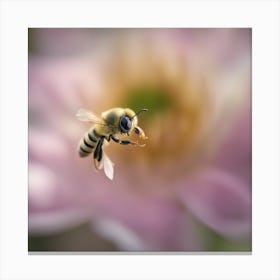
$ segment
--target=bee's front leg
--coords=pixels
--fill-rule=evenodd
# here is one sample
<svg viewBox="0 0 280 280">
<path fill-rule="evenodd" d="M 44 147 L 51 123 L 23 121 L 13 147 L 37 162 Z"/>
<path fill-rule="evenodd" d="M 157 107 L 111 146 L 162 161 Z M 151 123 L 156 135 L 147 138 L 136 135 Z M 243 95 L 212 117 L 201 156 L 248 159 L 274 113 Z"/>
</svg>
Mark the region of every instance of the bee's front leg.
<svg viewBox="0 0 280 280">
<path fill-rule="evenodd" d="M 144 145 L 146 144 L 140 144 L 136 142 L 131 141 L 127 139 L 119 139 L 113 135 L 111 135 L 112 140 L 116 142 L 117 143 L 124 145 L 129 145 L 127 144 L 136 145 L 142 147 L 146 146 Z"/>
</svg>

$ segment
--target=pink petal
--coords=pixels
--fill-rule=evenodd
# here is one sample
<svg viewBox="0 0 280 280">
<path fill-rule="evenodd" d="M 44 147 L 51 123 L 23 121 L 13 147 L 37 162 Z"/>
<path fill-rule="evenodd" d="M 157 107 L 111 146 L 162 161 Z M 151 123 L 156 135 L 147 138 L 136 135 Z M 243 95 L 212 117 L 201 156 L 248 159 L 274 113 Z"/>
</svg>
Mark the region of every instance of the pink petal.
<svg viewBox="0 0 280 280">
<path fill-rule="evenodd" d="M 63 138 L 56 134 L 41 130 L 29 129 L 29 157 L 33 158 L 49 160 L 55 161 L 59 160 L 64 161 L 67 157 L 68 147 L 68 143 Z"/>
<path fill-rule="evenodd" d="M 29 183 L 28 187 L 29 197 L 29 205 L 32 201 L 32 206 L 34 207 L 38 206 L 44 208 L 51 204 L 54 199 L 56 195 L 54 185 L 56 180 L 55 175 L 53 172 L 44 166 L 39 164 L 31 163 L 29 165 Z"/>
<path fill-rule="evenodd" d="M 105 223 L 99 220 L 97 225 L 94 223 L 97 229 L 101 227 L 104 234 L 115 242 L 124 250 L 132 250 L 139 249 L 155 251 L 161 250 L 166 251 L 178 251 L 201 250 L 201 245 L 195 233 L 194 226 L 188 218 L 185 209 L 181 208 L 179 203 L 171 198 L 151 194 L 135 193 L 128 190 L 119 190 L 114 191 L 114 186 L 111 191 L 104 193 L 104 196 L 100 196 L 97 202 L 99 205 L 99 210 L 98 214 L 105 219 Z M 115 229 L 114 233 L 108 233 L 109 227 L 105 225 L 107 220 L 115 225 L 111 230 Z M 126 234 L 131 237 L 126 243 L 124 237 Z M 130 242 L 132 240 L 136 242 Z"/>
<path fill-rule="evenodd" d="M 34 214 L 30 214 L 28 218 L 28 227 L 30 232 L 37 234 L 43 234 L 43 235 L 57 232 L 68 229 L 77 225 L 84 223 L 90 219 L 89 217 L 92 216 L 92 213 L 85 211 L 80 210 L 82 209 L 75 209 L 69 208 L 71 209 L 62 209 L 58 211 L 43 212 Z"/>
<path fill-rule="evenodd" d="M 93 230 L 98 233 L 102 236 L 102 237 L 112 241 L 120 248 L 125 251 L 146 251 L 150 249 L 148 245 L 142 237 L 131 229 L 120 223 L 116 220 L 104 217 L 100 217 L 92 222 Z"/>
<path fill-rule="evenodd" d="M 248 188 L 251 188 L 252 161 L 252 137 L 251 132 L 252 128 L 252 124 L 251 109 L 249 105 L 236 112 L 235 118 L 223 140 L 220 144 L 215 156 L 213 160 L 213 165 L 219 168 L 221 168 L 243 180 L 247 185 Z"/>
<path fill-rule="evenodd" d="M 232 238 L 246 238 L 250 237 L 251 231 L 251 193 L 241 180 L 221 170 L 209 168 L 199 173 L 184 184 L 180 186 L 179 191 L 182 200 L 198 219 L 219 233 Z"/>
</svg>

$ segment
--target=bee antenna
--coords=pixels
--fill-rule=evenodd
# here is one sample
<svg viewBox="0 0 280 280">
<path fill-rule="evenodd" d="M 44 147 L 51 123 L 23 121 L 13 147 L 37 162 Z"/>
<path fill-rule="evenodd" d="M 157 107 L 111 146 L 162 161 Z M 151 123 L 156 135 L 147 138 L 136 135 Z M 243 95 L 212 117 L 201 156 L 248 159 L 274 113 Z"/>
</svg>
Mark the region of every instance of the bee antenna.
<svg viewBox="0 0 280 280">
<path fill-rule="evenodd" d="M 140 110 L 130 119 L 132 119 L 138 115 L 142 112 L 144 111 L 148 111 L 148 109 L 144 109 L 146 108 Z"/>
</svg>

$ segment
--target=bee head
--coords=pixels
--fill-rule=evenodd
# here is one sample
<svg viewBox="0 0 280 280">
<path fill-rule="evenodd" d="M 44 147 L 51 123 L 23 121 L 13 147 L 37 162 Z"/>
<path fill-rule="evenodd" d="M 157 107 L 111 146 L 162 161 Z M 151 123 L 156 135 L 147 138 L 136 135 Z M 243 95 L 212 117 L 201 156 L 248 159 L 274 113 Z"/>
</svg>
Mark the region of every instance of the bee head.
<svg viewBox="0 0 280 280">
<path fill-rule="evenodd" d="M 147 109 L 143 109 L 139 110 L 136 114 L 133 110 L 127 108 L 124 110 L 125 114 L 120 118 L 120 122 L 119 124 L 121 132 L 126 133 L 127 133 L 133 128 L 137 126 L 138 122 L 137 115 L 144 111 L 148 111 Z M 137 131 L 138 130 L 135 131 L 138 135 Z"/>
</svg>

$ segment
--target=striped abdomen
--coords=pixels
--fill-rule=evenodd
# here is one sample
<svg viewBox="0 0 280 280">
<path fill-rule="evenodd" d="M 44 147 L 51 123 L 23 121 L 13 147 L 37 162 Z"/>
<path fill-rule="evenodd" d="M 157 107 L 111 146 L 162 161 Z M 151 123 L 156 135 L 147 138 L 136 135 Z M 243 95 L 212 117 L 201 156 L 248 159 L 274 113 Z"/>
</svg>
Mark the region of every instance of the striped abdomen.
<svg viewBox="0 0 280 280">
<path fill-rule="evenodd" d="M 78 149 L 80 157 L 85 157 L 89 155 L 89 154 L 93 152 L 97 144 L 100 137 L 95 131 L 94 127 L 87 131 L 83 137 L 80 141 L 79 146 L 78 144 Z"/>
</svg>

